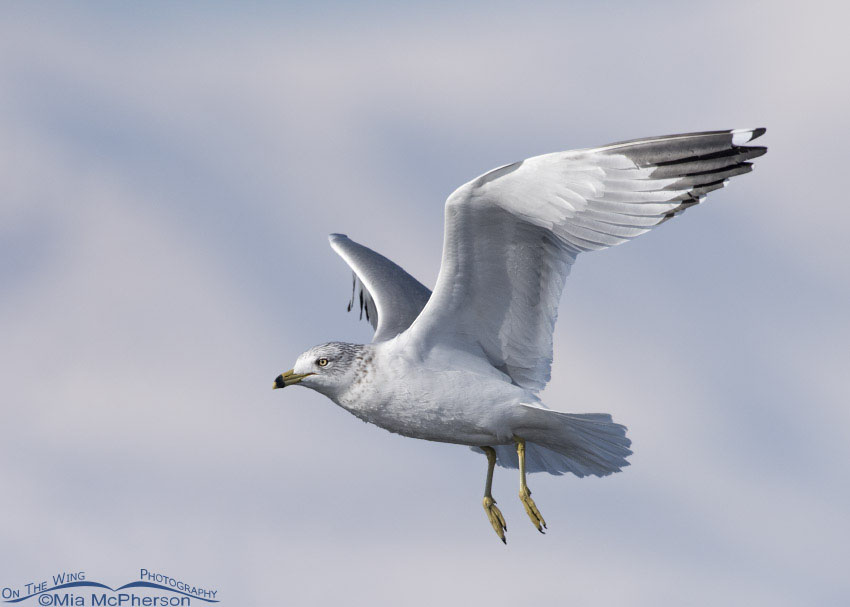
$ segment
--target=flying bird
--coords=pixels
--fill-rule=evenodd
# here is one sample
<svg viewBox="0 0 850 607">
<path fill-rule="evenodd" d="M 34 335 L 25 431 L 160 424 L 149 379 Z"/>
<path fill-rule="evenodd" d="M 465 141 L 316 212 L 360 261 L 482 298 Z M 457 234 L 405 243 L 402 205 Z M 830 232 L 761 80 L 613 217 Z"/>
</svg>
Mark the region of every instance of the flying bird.
<svg viewBox="0 0 850 607">
<path fill-rule="evenodd" d="M 331 246 L 353 270 L 352 306 L 358 305 L 375 330 L 371 344 L 327 343 L 311 348 L 298 357 L 293 368 L 276 377 L 274 388 L 298 385 L 316 390 L 361 419 L 403 436 L 469 446 L 487 456 L 487 467 L 483 506 L 496 535 L 505 543 L 506 523 L 492 495 L 494 465 L 519 469 L 519 497 L 531 521 L 540 532 L 547 526 L 528 488 L 526 474 L 534 472 L 605 476 L 623 469 L 631 452 L 625 428 L 603 413 L 566 413 L 548 409 L 537 395 L 549 381 L 553 354 L 553 330 L 565 280 L 578 254 L 617 245 L 642 234 L 702 202 L 707 193 L 723 187 L 730 178 L 753 170 L 749 161 L 766 153 L 765 147 L 743 145 L 765 133 L 759 128 L 683 134 L 635 140 L 595 148 L 546 154 L 497 168 L 459 187 L 446 200 L 444 243 L 439 275 L 433 293 L 394 262 L 341 234 L 330 235 Z"/>
</svg>

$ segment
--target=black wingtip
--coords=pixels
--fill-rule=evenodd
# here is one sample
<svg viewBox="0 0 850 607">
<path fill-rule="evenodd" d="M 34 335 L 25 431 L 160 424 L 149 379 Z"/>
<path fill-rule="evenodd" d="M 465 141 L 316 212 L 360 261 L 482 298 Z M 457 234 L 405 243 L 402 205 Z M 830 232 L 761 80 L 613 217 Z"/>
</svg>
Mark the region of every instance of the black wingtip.
<svg viewBox="0 0 850 607">
<path fill-rule="evenodd" d="M 764 146 L 747 146 L 748 154 L 748 159 L 751 159 L 759 157 L 763 155 L 767 152 L 768 148 Z"/>
<path fill-rule="evenodd" d="M 766 128 L 762 127 L 748 129 L 750 128 L 734 129 L 728 132 L 731 137 L 731 142 L 734 150 L 735 149 L 743 147 L 748 143 L 756 139 L 766 133 Z"/>
</svg>

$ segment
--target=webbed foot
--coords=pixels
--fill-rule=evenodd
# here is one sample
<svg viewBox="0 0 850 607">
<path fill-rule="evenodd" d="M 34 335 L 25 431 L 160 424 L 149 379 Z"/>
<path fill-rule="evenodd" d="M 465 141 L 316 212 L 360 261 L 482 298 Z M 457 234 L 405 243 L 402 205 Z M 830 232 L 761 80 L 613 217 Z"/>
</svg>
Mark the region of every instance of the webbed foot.
<svg viewBox="0 0 850 607">
<path fill-rule="evenodd" d="M 505 533 L 507 529 L 505 520 L 500 510 L 496 505 L 496 501 L 491 496 L 485 496 L 483 500 L 483 506 L 493 528 L 495 532 L 502 542 L 506 544 L 506 540 Z"/>
<path fill-rule="evenodd" d="M 526 512 L 532 523 L 538 530 L 539 532 L 544 533 L 543 529 L 547 528 L 546 523 L 531 496 L 531 492 L 527 487 L 521 487 L 519 494 L 519 497 L 522 502 Z"/>
</svg>

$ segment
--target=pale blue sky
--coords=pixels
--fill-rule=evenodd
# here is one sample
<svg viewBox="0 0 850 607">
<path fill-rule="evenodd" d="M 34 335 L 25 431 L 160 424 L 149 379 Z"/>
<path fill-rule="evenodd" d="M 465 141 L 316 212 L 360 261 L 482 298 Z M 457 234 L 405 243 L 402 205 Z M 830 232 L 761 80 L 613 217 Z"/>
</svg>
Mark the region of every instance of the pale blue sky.
<svg viewBox="0 0 850 607">
<path fill-rule="evenodd" d="M 310 9 L 260 4 L 5 4 L 0 21 L 0 364 L 4 387 L 0 419 L 0 587 L 78 568 L 107 583 L 124 583 L 143 566 L 216 587 L 228 605 L 317 604 L 431 605 L 449 603 L 572 605 L 844 605 L 848 599 L 850 418 L 847 380 L 850 297 L 844 185 L 850 85 L 845 66 L 847 9 L 837 3 L 728 2 L 700 6 L 663 3 L 486 5 L 311 4 Z M 508 547 L 496 540 L 480 506 L 485 460 L 463 448 L 404 439 L 363 424 L 310 390 L 271 391 L 271 382 L 308 346 L 332 339 L 367 342 L 370 328 L 345 312 L 351 275 L 327 245 L 326 234 L 340 231 L 394 259 L 430 286 L 437 275 L 442 237 L 442 201 L 456 186 L 491 168 L 535 154 L 677 131 L 766 126 L 769 154 L 707 203 L 630 244 L 580 258 L 569 279 L 556 332 L 554 378 L 543 398 L 557 410 L 610 412 L 629 428 L 635 452 L 625 472 L 603 480 L 533 476 L 530 484 L 551 531 L 543 538 L 524 520 L 514 471 L 497 471 L 494 492 L 509 522 Z"/>
</svg>

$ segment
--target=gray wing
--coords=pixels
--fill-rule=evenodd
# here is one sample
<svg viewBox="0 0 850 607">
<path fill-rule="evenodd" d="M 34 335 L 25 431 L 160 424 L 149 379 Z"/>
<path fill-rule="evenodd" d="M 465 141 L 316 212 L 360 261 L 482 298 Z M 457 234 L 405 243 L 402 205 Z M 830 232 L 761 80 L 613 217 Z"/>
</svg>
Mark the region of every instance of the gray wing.
<svg viewBox="0 0 850 607">
<path fill-rule="evenodd" d="M 460 187 L 446 201 L 443 261 L 433 295 L 410 331 L 424 350 L 448 344 L 485 357 L 492 365 L 509 375 L 516 384 L 536 391 L 549 381 L 553 350 L 552 335 L 562 288 L 571 266 L 579 253 L 619 244 L 646 232 L 701 201 L 708 192 L 722 187 L 730 177 L 751 171 L 750 159 L 763 155 L 767 148 L 741 145 L 763 134 L 765 129 L 741 129 L 641 139 L 593 149 L 548 154 L 496 169 Z"/>
<path fill-rule="evenodd" d="M 430 290 L 392 261 L 372 250 L 353 241 L 343 234 L 331 234 L 329 238 L 331 246 L 346 262 L 353 271 L 352 298 L 348 306 L 349 312 L 358 300 L 362 319 L 363 311 L 375 330 L 373 343 L 388 340 L 407 329 L 423 309 L 431 294 Z"/>
</svg>

